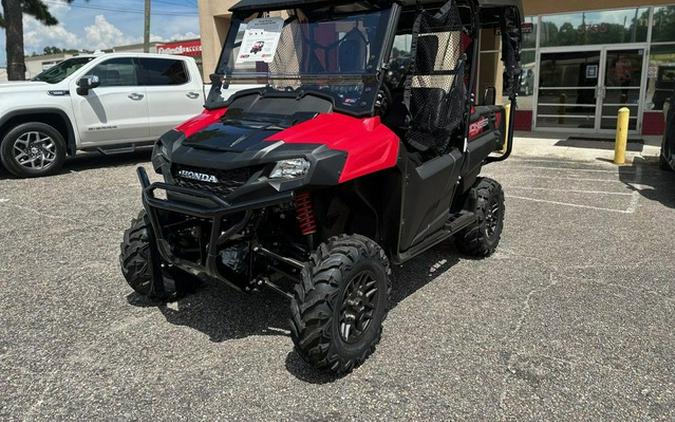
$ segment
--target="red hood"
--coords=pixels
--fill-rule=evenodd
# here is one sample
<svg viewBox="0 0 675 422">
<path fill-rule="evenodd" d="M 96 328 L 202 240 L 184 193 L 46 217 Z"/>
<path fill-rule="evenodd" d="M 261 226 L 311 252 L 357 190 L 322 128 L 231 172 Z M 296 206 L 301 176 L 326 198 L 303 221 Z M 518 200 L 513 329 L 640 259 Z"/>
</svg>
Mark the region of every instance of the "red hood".
<svg viewBox="0 0 675 422">
<path fill-rule="evenodd" d="M 289 144 L 296 143 L 322 144 L 333 150 L 339 150 L 347 153 L 347 159 L 339 180 L 342 183 L 356 178 L 392 167 L 396 165 L 400 140 L 397 135 L 382 123 L 379 117 L 360 119 L 337 113 L 321 114 L 315 118 L 278 133 L 266 139 L 271 142 L 282 141 Z"/>
</svg>

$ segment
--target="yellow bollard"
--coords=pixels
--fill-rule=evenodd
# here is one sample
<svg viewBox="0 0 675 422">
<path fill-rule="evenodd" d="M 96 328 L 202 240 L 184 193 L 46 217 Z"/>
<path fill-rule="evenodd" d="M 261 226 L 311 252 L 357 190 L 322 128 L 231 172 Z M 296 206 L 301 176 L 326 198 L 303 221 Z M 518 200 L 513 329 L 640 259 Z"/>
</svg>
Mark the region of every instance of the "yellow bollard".
<svg viewBox="0 0 675 422">
<path fill-rule="evenodd" d="M 620 165 L 625 163 L 625 158 L 627 146 L 630 111 L 628 107 L 624 107 L 619 110 L 617 121 L 614 164 Z"/>
<path fill-rule="evenodd" d="M 505 112 L 505 117 L 504 115 L 505 121 L 504 132 L 505 140 L 504 145 L 501 151 L 499 151 L 500 153 L 505 154 L 507 150 L 508 146 L 509 139 L 509 135 L 510 125 L 509 127 L 510 120 L 511 106 L 511 102 L 509 102 L 504 106 Z"/>
</svg>

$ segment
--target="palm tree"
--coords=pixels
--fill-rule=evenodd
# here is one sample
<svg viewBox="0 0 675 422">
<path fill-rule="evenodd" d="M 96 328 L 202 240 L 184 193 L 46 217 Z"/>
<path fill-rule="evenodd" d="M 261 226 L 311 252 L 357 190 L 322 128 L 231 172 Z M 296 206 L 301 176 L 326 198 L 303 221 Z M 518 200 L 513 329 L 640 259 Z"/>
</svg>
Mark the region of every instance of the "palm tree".
<svg viewBox="0 0 675 422">
<path fill-rule="evenodd" d="M 46 25 L 51 26 L 58 24 L 58 20 L 50 13 L 46 4 L 41 0 L 1 0 L 2 4 L 2 10 L 0 14 L 0 28 L 5 28 L 6 40 L 7 72 L 9 80 L 25 80 L 25 74 L 24 47 L 23 36 L 23 23 L 22 18 L 24 13 L 29 15 Z M 69 4 L 74 0 L 63 0 Z"/>
</svg>

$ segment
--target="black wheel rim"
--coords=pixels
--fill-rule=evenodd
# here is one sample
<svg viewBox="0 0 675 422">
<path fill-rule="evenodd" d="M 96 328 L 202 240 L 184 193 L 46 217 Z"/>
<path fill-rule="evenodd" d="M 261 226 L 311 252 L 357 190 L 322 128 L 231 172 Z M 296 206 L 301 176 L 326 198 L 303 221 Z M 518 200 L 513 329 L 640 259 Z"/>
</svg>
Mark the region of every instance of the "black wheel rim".
<svg viewBox="0 0 675 422">
<path fill-rule="evenodd" d="M 375 314 L 379 292 L 375 276 L 369 271 L 362 271 L 352 278 L 344 292 L 340 310 L 339 331 L 341 339 L 345 342 L 351 344 L 357 343 L 363 336 L 370 326 Z"/>
<path fill-rule="evenodd" d="M 495 197 L 490 203 L 487 209 L 487 214 L 485 218 L 486 222 L 486 231 L 489 238 L 493 237 L 497 231 L 500 223 L 501 215 L 501 209 L 499 201 Z"/>
</svg>

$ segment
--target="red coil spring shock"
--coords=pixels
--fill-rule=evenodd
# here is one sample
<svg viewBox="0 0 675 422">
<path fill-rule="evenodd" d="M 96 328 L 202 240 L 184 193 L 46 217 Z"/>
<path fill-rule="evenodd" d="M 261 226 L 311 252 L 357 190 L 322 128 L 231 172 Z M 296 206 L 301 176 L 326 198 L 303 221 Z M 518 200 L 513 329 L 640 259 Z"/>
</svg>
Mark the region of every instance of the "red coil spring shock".
<svg viewBox="0 0 675 422">
<path fill-rule="evenodd" d="M 304 236 L 308 236 L 317 232 L 317 228 L 316 221 L 313 208 L 310 194 L 307 192 L 297 193 L 295 197 L 295 205 L 297 218 L 300 230 Z"/>
</svg>

